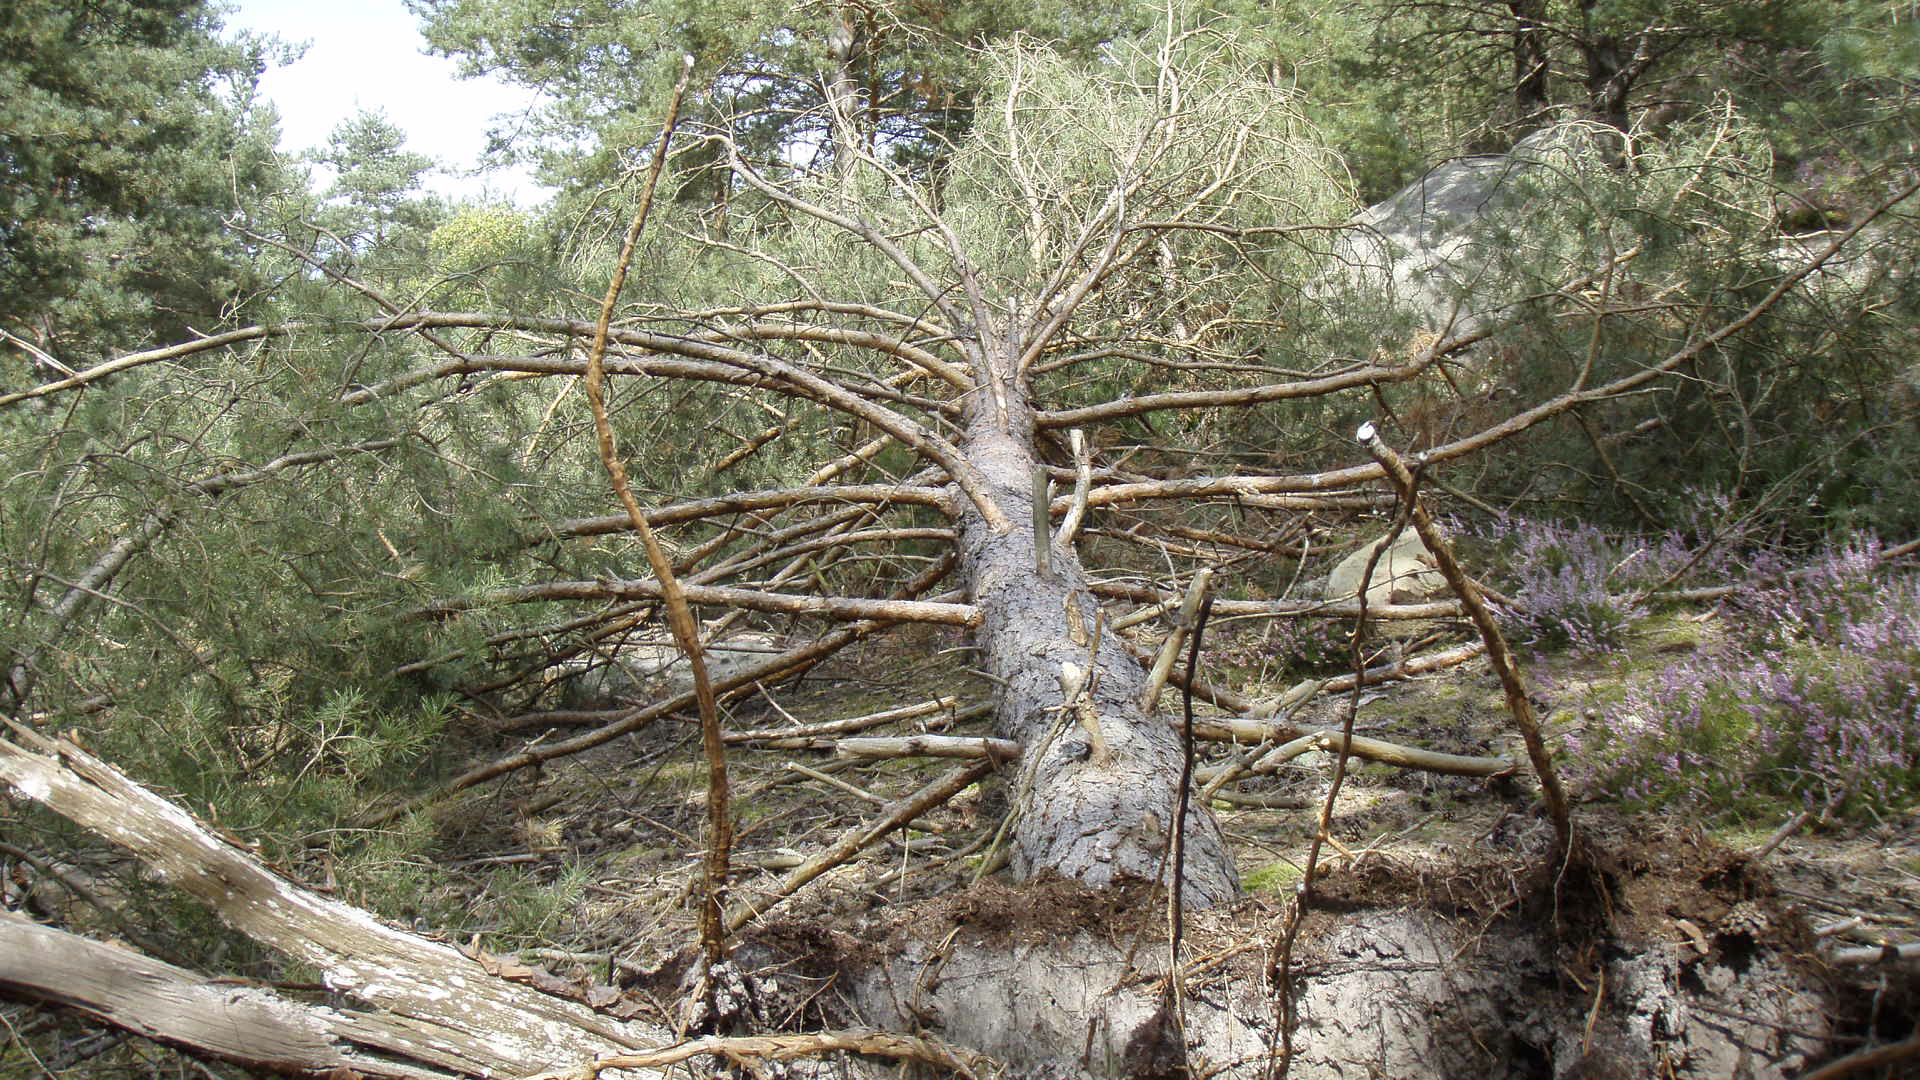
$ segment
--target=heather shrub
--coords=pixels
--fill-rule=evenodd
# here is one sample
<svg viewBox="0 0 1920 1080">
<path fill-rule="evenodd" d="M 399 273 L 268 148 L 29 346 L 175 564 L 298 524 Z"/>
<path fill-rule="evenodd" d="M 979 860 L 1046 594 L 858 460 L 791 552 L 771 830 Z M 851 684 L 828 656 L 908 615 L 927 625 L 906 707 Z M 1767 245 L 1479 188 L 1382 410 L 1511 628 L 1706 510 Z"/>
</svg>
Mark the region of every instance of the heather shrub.
<svg viewBox="0 0 1920 1080">
<path fill-rule="evenodd" d="M 1502 629 L 1513 642 L 1540 650 L 1608 651 L 1622 645 L 1630 628 L 1647 612 L 1633 597 L 1636 587 L 1657 582 L 1684 560 L 1684 549 L 1672 536 L 1654 544 L 1631 538 L 1616 541 L 1590 525 L 1565 525 L 1511 517 L 1476 530 L 1473 535 L 1494 545 L 1493 561 L 1506 567 L 1500 583 L 1519 607 L 1503 613 Z"/>
<path fill-rule="evenodd" d="M 1755 811 L 1782 797 L 1815 808 L 1842 801 L 1844 811 L 1897 809 L 1912 804 L 1920 777 L 1920 578 L 1879 565 L 1877 545 L 1863 544 L 1830 554 L 1813 566 L 1730 602 L 1723 611 L 1730 631 L 1715 647 L 1672 665 L 1608 703 L 1594 705 L 1600 719 L 1584 738 L 1569 739 L 1569 750 L 1596 790 L 1644 806 L 1679 804 L 1732 812 Z"/>
</svg>

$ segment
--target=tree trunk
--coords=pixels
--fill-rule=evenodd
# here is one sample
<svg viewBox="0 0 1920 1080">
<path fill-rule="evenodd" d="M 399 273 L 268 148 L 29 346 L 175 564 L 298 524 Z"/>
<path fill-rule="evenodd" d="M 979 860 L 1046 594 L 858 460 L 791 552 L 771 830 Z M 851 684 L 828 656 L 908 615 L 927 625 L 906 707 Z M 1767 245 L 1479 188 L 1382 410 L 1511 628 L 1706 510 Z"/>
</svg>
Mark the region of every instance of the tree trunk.
<svg viewBox="0 0 1920 1080">
<path fill-rule="evenodd" d="M 827 44 L 829 67 L 825 81 L 836 168 L 843 176 L 856 158 L 861 143 L 860 101 L 855 66 L 864 51 L 864 42 L 860 27 L 854 22 L 858 14 L 850 8 L 842 7 L 835 13 Z"/>
<path fill-rule="evenodd" d="M 1032 491 L 1034 416 L 1022 380 L 1002 376 L 998 395 L 982 390 L 972 396 L 967 425 L 967 459 L 985 476 L 991 497 L 1014 526 L 998 534 L 971 510 L 962 520 L 959 547 L 963 576 L 983 622 L 976 634 L 985 669 L 1001 686 L 996 728 L 1025 747 L 1013 813 L 1019 815 L 1012 833 L 1012 870 L 1023 880 L 1050 872 L 1097 887 L 1129 879 L 1172 882 L 1167 854 L 1182 752 L 1171 726 L 1140 708 L 1146 676 L 1112 631 L 1099 634 L 1090 710 L 1064 709 L 1063 664 L 1085 671 L 1099 608 L 1074 550 L 1051 550 L 1047 575 L 1037 570 L 1031 500 L 1045 493 Z M 1204 807 L 1194 806 L 1188 820 L 1182 881 L 1186 904 L 1198 908 L 1224 903 L 1240 894 L 1237 877 L 1216 822 Z M 1000 358 L 997 373 L 1012 367 L 1008 358 Z"/>
<path fill-rule="evenodd" d="M 1635 73 L 1624 58 L 1622 41 L 1609 36 L 1590 41 L 1582 48 L 1587 67 L 1586 80 L 1589 113 L 1594 119 L 1625 133 L 1629 126 L 1628 97 Z"/>
<path fill-rule="evenodd" d="M 1515 112 L 1513 138 L 1517 140 L 1538 126 L 1550 107 L 1550 70 L 1547 44 L 1542 25 L 1545 14 L 1545 0 L 1509 0 L 1507 6 L 1514 20 L 1513 44 Z"/>
<path fill-rule="evenodd" d="M 1624 132 L 1628 130 L 1627 100 L 1633 83 L 1640 72 L 1628 61 L 1628 44 L 1619 34 L 1607 32 L 1596 26 L 1597 0 L 1580 0 L 1581 26 L 1576 41 L 1585 68 L 1584 81 L 1590 118 Z M 1597 18 L 1606 19 L 1602 12 Z"/>
</svg>

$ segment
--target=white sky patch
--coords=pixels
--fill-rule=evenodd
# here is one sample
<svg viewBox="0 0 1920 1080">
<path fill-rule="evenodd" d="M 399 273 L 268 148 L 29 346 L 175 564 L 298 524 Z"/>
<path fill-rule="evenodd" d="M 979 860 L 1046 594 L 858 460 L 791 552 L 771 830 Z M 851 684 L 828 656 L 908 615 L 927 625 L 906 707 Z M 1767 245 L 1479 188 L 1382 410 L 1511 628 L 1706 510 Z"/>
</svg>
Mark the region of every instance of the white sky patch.
<svg viewBox="0 0 1920 1080">
<path fill-rule="evenodd" d="M 486 78 L 459 79 L 454 59 L 427 55 L 416 18 L 397 0 L 240 0 L 225 18 L 228 31 L 244 29 L 275 35 L 290 43 L 308 42 L 304 56 L 294 64 L 269 70 L 262 79 L 262 91 L 278 108 L 281 118 L 281 150 L 294 153 L 325 144 L 334 128 L 362 108 L 385 111 L 388 119 L 408 134 L 407 149 L 433 157 L 446 171 L 428 178 L 430 189 L 456 199 L 504 197 L 525 207 L 544 199 L 549 192 L 535 184 L 528 169 L 518 166 L 473 177 L 496 115 L 521 115 L 538 100 L 533 92 Z"/>
</svg>

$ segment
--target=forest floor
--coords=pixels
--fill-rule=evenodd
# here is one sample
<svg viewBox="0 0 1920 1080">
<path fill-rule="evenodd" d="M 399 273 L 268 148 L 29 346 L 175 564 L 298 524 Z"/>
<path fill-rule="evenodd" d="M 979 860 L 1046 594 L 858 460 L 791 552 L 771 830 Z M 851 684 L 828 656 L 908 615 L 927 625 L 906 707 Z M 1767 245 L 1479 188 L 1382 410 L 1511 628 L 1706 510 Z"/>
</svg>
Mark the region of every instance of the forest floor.
<svg viewBox="0 0 1920 1080">
<path fill-rule="evenodd" d="M 1834 949 L 1920 942 L 1920 818 L 1807 825 L 1761 856 L 1752 854 L 1796 808 L 1782 806 L 1778 821 L 1722 821 L 1676 812 L 1634 813 L 1608 801 L 1580 799 L 1574 811 L 1585 846 L 1584 873 L 1563 875 L 1558 892 L 1542 886 L 1551 833 L 1528 780 L 1478 779 L 1413 771 L 1351 760 L 1295 961 L 1304 979 L 1327 970 L 1340 930 L 1384 913 L 1440 919 L 1458 939 L 1455 961 L 1487 938 L 1546 942 L 1526 958 L 1489 953 L 1489 965 L 1534 968 L 1528 983 L 1576 1023 L 1585 1014 L 1584 1056 L 1601 1012 L 1647 1012 L 1606 975 L 1623 956 L 1657 955 L 1707 1015 L 1756 1008 L 1747 1029 L 1774 1031 L 1773 1051 L 1800 1064 L 1910 1033 L 1919 980 L 1907 969 L 1831 964 Z M 1005 810 L 1004 784 L 977 786 L 776 904 L 768 903 L 782 874 L 954 763 L 935 759 L 838 762 L 830 753 L 736 749 L 729 755 L 736 835 L 734 897 L 769 908 L 742 936 L 757 964 L 799 980 L 769 997 L 760 1022 L 786 1027 L 880 1021 L 856 973 L 885 967 L 906 941 L 936 942 L 946 964 L 957 940 L 1030 947 L 1096 938 L 1129 969 L 1166 949 L 1165 895 L 1145 888 L 1089 895 L 1063 883 L 1009 887 L 1001 874 L 979 878 L 980 852 Z M 696 727 L 663 723 L 439 809 L 441 888 L 422 902 L 420 922 L 479 930 L 490 953 L 515 953 L 582 987 L 613 983 L 667 1022 L 692 949 L 706 777 Z M 1238 906 L 1189 915 L 1184 963 L 1196 996 L 1212 984 L 1240 1008 L 1272 1008 L 1268 969 L 1332 775 L 1332 757 L 1315 751 L 1270 776 L 1236 785 L 1241 798 L 1212 807 L 1234 851 L 1247 895 Z M 812 673 L 725 719 L 731 730 L 836 720 L 950 695 L 984 701 L 992 685 L 968 671 L 956 642 L 924 637 L 906 652 L 871 650 Z M 1430 750 L 1524 760 L 1491 671 L 1479 660 L 1433 674 L 1362 691 L 1355 732 Z M 1692 648 L 1699 634 L 1660 627 L 1618 657 L 1537 657 L 1527 669 L 1541 713 L 1557 728 L 1592 722 L 1576 705 L 1596 683 L 1642 677 L 1661 656 Z M 1707 1000 L 1758 951 L 1784 979 L 1772 1009 Z M 1472 1038 L 1514 1071 L 1486 1075 L 1575 1075 L 1540 1033 L 1490 1049 L 1485 1031 Z M 955 724 L 948 709 L 872 733 L 987 734 L 984 719 Z M 1295 723 L 1338 730 L 1350 697 L 1327 695 L 1295 717 Z M 787 768 L 788 760 L 829 771 L 864 797 Z M 1271 694 L 1255 672 L 1221 672 L 1221 681 Z M 1533 1070 L 1513 1064 L 1515 1048 L 1561 1062 Z M 903 1017 L 916 1027 L 938 1009 L 907 1005 Z M 1202 761 L 1223 761 L 1231 747 L 1201 744 Z M 1691 1076 L 1716 1068 L 1695 1048 Z"/>
</svg>

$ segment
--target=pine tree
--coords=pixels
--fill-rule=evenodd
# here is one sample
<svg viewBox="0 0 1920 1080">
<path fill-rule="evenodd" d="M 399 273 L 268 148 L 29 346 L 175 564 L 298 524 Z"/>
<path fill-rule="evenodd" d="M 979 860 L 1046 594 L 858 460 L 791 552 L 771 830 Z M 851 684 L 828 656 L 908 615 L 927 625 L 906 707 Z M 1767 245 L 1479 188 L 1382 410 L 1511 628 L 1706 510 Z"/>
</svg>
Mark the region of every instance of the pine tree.
<svg viewBox="0 0 1920 1080">
<path fill-rule="evenodd" d="M 284 177 L 275 150 L 275 117 L 254 98 L 254 84 L 272 48 L 260 40 L 222 41 L 215 7 L 200 0 L 108 0 L 80 5 L 43 0 L 16 0 L 0 22 L 0 326 L 13 340 L 6 342 L 45 369 L 61 363 L 79 366 L 103 353 L 210 327 L 248 286 L 242 248 L 221 221 L 274 188 Z M 23 378 L 16 367 L 4 376 L 9 383 Z"/>
</svg>

